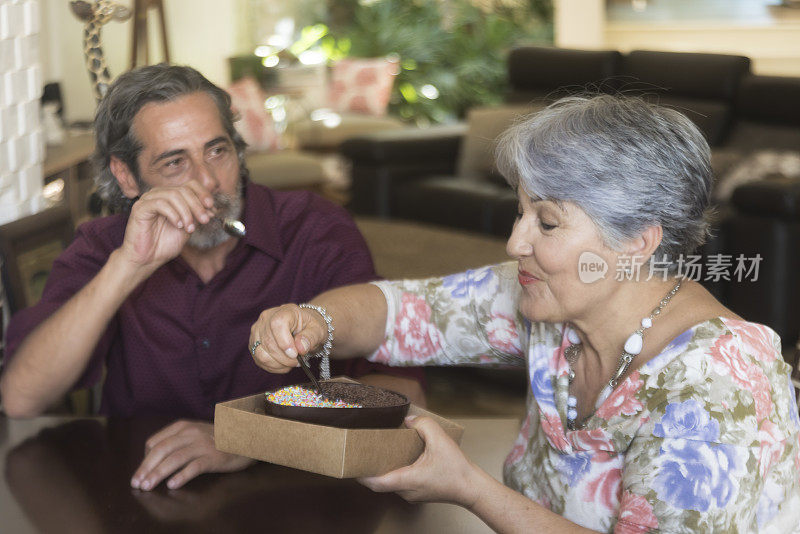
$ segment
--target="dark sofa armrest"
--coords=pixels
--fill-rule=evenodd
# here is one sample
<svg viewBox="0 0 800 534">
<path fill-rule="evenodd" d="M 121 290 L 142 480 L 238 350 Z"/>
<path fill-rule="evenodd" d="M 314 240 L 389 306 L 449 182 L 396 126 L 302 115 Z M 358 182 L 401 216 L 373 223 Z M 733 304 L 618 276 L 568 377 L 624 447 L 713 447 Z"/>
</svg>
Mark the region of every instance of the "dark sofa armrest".
<svg viewBox="0 0 800 534">
<path fill-rule="evenodd" d="M 390 197 L 395 187 L 399 184 L 431 176 L 455 175 L 459 151 L 466 129 L 465 125 L 459 124 L 454 126 L 388 131 L 346 140 L 340 147 L 340 153 L 351 162 L 351 194 L 349 207 L 354 213 L 383 217 L 390 217 Z"/>
<path fill-rule="evenodd" d="M 776 177 L 748 183 L 740 186 L 735 190 L 732 196 L 732 203 L 736 210 L 744 214 L 781 219 L 800 220 L 800 182 L 795 179 Z"/>
<path fill-rule="evenodd" d="M 725 252 L 733 261 L 741 255 L 747 258 L 760 257 L 757 279 L 753 276 L 740 281 L 732 276 L 730 282 L 726 284 L 724 304 L 746 319 L 768 325 L 780 335 L 784 343 L 791 344 L 796 341 L 800 332 L 800 280 L 797 275 L 800 270 L 800 249 L 796 246 L 800 241 L 800 183 L 786 178 L 770 178 L 738 186 L 732 197 L 733 214 L 726 224 Z"/>
</svg>

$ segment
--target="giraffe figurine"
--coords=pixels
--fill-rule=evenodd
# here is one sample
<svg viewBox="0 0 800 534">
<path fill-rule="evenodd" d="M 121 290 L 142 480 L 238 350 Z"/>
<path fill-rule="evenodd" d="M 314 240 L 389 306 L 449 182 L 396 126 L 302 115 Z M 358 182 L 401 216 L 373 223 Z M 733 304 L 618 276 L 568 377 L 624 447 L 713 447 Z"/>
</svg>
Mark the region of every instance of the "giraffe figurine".
<svg viewBox="0 0 800 534">
<path fill-rule="evenodd" d="M 70 2 L 70 6 L 73 12 L 80 20 L 84 21 L 83 48 L 86 64 L 97 102 L 101 100 L 106 94 L 111 78 L 101 46 L 101 27 L 111 20 L 124 21 L 132 15 L 129 8 L 112 2 L 108 0 L 97 0 L 92 3 L 85 1 L 79 0 Z"/>
</svg>

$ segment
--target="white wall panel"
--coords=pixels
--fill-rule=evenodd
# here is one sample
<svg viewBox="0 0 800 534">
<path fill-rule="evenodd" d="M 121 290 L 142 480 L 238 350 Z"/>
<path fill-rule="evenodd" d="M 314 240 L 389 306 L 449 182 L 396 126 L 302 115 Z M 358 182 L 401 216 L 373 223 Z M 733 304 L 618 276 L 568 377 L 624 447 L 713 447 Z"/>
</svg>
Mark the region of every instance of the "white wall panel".
<svg viewBox="0 0 800 534">
<path fill-rule="evenodd" d="M 32 0 L 28 0 L 23 5 L 23 14 L 22 12 L 23 20 L 22 24 L 23 28 L 23 35 L 31 35 L 40 33 L 41 19 L 39 9 L 38 1 Z"/>
<path fill-rule="evenodd" d="M 42 89 L 42 74 L 39 59 L 39 42 L 40 16 L 38 0 L 0 0 L 0 225 L 33 213 L 42 207 L 43 166 L 44 154 L 42 143 L 43 136 L 40 123 L 40 100 Z"/>
</svg>

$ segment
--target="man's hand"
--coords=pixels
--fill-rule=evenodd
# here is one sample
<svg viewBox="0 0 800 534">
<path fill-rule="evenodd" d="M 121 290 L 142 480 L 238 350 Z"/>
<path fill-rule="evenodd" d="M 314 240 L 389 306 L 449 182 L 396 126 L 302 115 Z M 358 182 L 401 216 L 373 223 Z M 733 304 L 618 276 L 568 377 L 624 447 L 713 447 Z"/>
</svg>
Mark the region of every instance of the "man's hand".
<svg viewBox="0 0 800 534">
<path fill-rule="evenodd" d="M 177 489 L 200 474 L 208 472 L 231 472 L 241 470 L 255 462 L 251 459 L 218 451 L 213 442 L 213 424 L 181 420 L 168 426 L 150 437 L 146 443 L 145 457 L 131 479 L 131 487 L 150 491 L 163 480 L 177 471 L 167 482 L 169 489 Z"/>
<path fill-rule="evenodd" d="M 208 223 L 214 215 L 214 197 L 198 182 L 193 180 L 176 187 L 157 187 L 145 193 L 133 204 L 125 233 L 125 237 L 121 248 L 128 260 L 137 265 L 154 269 L 176 257 L 198 225 Z"/>
<path fill-rule="evenodd" d="M 415 428 L 425 443 L 425 449 L 422 454 L 412 465 L 394 470 L 381 476 L 362 478 L 358 481 L 376 492 L 396 492 L 407 501 L 414 502 L 422 501 L 451 503 L 470 508 L 480 495 L 479 482 L 481 477 L 479 468 L 469 461 L 457 445 L 433 419 L 426 417 L 406 417 L 406 427 Z"/>
</svg>

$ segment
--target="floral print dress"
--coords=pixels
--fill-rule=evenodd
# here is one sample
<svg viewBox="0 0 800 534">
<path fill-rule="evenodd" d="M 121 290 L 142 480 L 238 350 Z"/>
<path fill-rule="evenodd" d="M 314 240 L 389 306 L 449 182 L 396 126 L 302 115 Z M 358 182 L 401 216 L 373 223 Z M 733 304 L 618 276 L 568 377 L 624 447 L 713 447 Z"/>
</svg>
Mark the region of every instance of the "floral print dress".
<svg viewBox="0 0 800 534">
<path fill-rule="evenodd" d="M 504 467 L 505 483 L 538 503 L 584 527 L 606 532 L 800 532 L 800 423 L 788 366 L 781 358 L 779 336 L 763 325 L 724 318 L 712 319 L 696 325 L 679 335 L 658 355 L 623 380 L 580 430 L 568 431 L 566 425 L 567 381 L 563 379 L 569 370 L 563 351 L 569 345 L 564 324 L 528 323 L 518 311 L 519 288 L 516 261 L 445 277 L 414 281 L 376 282 L 386 297 L 389 309 L 385 341 L 370 359 L 393 365 L 498 365 L 527 367 L 530 385 L 526 417 Z"/>
</svg>

